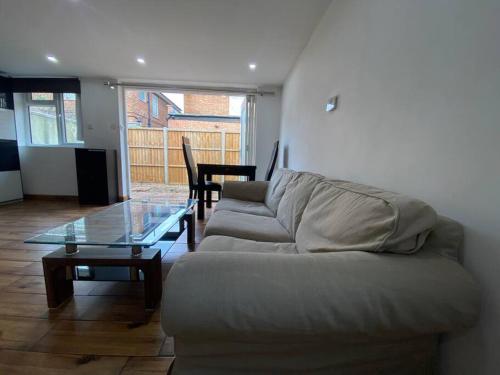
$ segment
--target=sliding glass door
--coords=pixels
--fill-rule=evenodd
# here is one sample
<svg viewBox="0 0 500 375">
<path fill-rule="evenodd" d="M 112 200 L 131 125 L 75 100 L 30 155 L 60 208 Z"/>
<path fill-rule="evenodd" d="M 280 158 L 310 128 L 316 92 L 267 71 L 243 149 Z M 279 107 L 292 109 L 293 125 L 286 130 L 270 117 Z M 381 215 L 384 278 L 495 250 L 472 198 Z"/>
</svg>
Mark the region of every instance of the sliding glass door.
<svg viewBox="0 0 500 375">
<path fill-rule="evenodd" d="M 240 155 L 240 164 L 254 165 L 255 163 L 255 115 L 256 111 L 255 104 L 255 95 L 247 95 L 241 109 L 241 114 L 240 118 L 241 130 Z"/>
</svg>

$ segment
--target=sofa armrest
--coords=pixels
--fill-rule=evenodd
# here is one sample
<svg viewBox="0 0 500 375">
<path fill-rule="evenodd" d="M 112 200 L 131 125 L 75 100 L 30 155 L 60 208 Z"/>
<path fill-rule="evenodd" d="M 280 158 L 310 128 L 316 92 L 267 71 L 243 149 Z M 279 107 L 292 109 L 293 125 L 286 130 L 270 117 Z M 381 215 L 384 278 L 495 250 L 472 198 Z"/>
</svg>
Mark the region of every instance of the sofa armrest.
<svg viewBox="0 0 500 375">
<path fill-rule="evenodd" d="M 269 182 L 265 181 L 228 181 L 224 182 L 222 194 L 223 198 L 229 198 L 246 201 L 259 202 L 264 202 Z"/>
<path fill-rule="evenodd" d="M 186 254 L 175 263 L 168 276 L 163 294 L 162 311 L 162 326 L 167 335 L 189 337 L 226 337 L 291 338 L 305 335 L 319 337 L 402 336 L 441 333 L 471 326 L 478 318 L 479 296 L 477 284 L 457 262 L 428 251 L 423 251 L 412 256 L 358 252 L 318 254 L 284 254 L 203 252 Z"/>
</svg>

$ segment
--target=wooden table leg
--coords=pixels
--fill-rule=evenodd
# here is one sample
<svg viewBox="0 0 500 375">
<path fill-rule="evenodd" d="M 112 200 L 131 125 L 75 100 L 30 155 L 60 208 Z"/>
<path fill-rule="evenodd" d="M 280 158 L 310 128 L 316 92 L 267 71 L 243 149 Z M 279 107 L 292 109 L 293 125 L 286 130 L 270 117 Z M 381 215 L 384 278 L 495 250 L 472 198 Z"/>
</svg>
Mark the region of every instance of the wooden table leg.
<svg viewBox="0 0 500 375">
<path fill-rule="evenodd" d="M 65 301 L 73 296 L 73 280 L 67 278 L 66 266 L 52 263 L 50 260 L 44 258 L 42 259 L 44 274 L 48 307 L 51 308 L 56 308 Z"/>
<path fill-rule="evenodd" d="M 162 279 L 161 256 L 159 251 L 153 259 L 153 261 L 148 263 L 143 269 L 144 277 L 144 301 L 146 309 L 154 309 L 160 300 L 162 293 Z"/>
<path fill-rule="evenodd" d="M 197 211 L 197 216 L 199 220 L 204 220 L 205 196 L 204 198 L 205 193 L 204 188 L 200 186 L 198 190 L 198 200 L 197 207 L 198 213 Z"/>
<path fill-rule="evenodd" d="M 207 190 L 206 193 L 206 206 L 207 208 L 211 208 L 212 206 L 212 192 L 211 190 Z M 207 174 L 207 181 L 211 182 L 213 178 L 214 177 L 210 174 Z"/>
</svg>

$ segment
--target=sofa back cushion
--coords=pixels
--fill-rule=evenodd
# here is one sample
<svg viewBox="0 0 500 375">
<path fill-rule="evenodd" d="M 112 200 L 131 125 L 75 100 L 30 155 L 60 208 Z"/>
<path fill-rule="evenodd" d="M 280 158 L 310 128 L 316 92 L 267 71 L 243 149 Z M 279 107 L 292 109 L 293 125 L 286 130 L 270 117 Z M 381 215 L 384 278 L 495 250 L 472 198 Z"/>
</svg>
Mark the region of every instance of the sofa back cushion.
<svg viewBox="0 0 500 375">
<path fill-rule="evenodd" d="M 273 174 L 268 186 L 265 198 L 265 204 L 270 208 L 272 212 L 276 215 L 279 204 L 285 191 L 286 186 L 296 172 L 289 169 L 277 169 Z"/>
<path fill-rule="evenodd" d="M 357 250 L 362 251 L 404 253 L 408 254 L 418 251 L 422 246 L 437 220 L 437 215 L 431 207 L 422 201 L 369 186 L 343 181 L 324 181 L 317 185 L 303 214 L 296 236 L 299 251 L 316 252 L 343 251 Z"/>
<path fill-rule="evenodd" d="M 295 238 L 295 234 L 303 214 L 305 208 L 317 184 L 325 178 L 320 175 L 304 172 L 297 172 L 287 185 L 284 193 L 277 210 L 277 218 L 281 224 L 290 234 L 293 239 Z"/>
<path fill-rule="evenodd" d="M 442 216 L 438 216 L 437 222 L 432 231 L 427 238 L 422 250 L 428 250 L 439 254 L 439 255 L 447 257 L 451 259 L 458 260 L 459 258 L 459 251 L 463 243 L 464 237 L 464 232 L 461 224 L 449 218 Z"/>
</svg>

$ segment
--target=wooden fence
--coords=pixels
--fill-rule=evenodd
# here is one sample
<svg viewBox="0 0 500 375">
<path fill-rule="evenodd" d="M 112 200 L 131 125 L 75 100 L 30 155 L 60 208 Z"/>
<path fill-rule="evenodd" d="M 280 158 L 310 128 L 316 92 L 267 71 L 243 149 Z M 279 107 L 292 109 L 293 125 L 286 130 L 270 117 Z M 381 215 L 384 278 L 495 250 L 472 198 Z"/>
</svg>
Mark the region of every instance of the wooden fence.
<svg viewBox="0 0 500 375">
<path fill-rule="evenodd" d="M 128 128 L 128 140 L 131 182 L 142 182 L 172 184 L 187 184 L 188 180 L 182 150 L 182 135 L 190 139 L 194 158 L 196 163 L 213 163 L 240 164 L 240 133 L 227 131 L 197 130 L 182 130 L 163 128 Z M 215 181 L 221 181 L 220 177 L 213 176 Z M 226 177 L 226 180 L 237 179 L 234 177 Z"/>
</svg>

